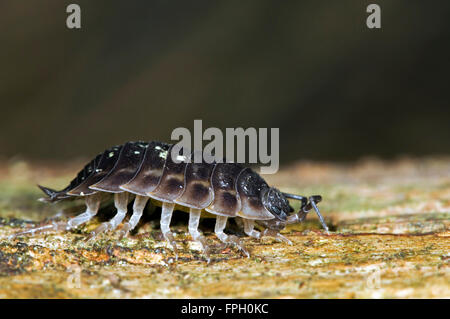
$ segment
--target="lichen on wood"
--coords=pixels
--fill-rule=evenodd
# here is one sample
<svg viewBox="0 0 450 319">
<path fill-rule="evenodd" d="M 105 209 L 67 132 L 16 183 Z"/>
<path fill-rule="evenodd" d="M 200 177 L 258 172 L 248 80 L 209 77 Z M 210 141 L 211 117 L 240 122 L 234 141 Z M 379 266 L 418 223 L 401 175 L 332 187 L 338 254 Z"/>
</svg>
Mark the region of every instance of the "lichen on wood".
<svg viewBox="0 0 450 319">
<path fill-rule="evenodd" d="M 0 298 L 269 298 L 450 298 L 450 163 L 448 159 L 405 159 L 392 162 L 369 160 L 349 165 L 302 162 L 283 169 L 277 175 L 267 176 L 267 181 L 283 190 L 306 195 L 321 194 L 324 199 L 319 205 L 332 231 L 330 235 L 324 234 L 316 217 L 310 214 L 306 222 L 286 228 L 282 233 L 293 242 L 292 246 L 269 239 L 259 241 L 246 237 L 241 239 L 251 252 L 251 258 L 245 258 L 234 248 L 221 246 L 212 232 L 213 223 L 209 220 L 202 221 L 202 229 L 213 248 L 211 264 L 207 264 L 197 244 L 192 241 L 187 233 L 186 213 L 177 212 L 173 227 L 180 250 L 179 261 L 175 262 L 170 248 L 161 238 L 157 218 L 148 217 L 129 238 L 119 240 L 114 233 L 108 233 L 91 242 L 84 242 L 86 235 L 102 221 L 102 216 L 79 228 L 68 232 L 43 234 L 32 237 L 23 236 L 13 240 L 5 239 L 11 234 L 32 226 L 62 210 L 71 216 L 81 209 L 76 202 L 62 205 L 46 205 L 35 200 L 42 195 L 35 186 L 36 182 L 63 187 L 80 165 L 56 168 L 22 162 L 0 163 Z M 229 231 L 241 234 L 235 225 L 230 225 Z M 106 207 L 102 214 L 111 214 Z"/>
</svg>

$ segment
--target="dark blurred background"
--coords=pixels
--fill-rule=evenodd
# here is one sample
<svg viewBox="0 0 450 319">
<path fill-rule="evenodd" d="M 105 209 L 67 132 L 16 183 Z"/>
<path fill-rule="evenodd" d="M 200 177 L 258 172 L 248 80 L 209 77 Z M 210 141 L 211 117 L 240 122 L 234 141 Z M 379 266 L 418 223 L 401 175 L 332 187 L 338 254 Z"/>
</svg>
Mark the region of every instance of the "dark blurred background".
<svg viewBox="0 0 450 319">
<path fill-rule="evenodd" d="M 203 119 L 203 127 L 280 127 L 280 161 L 287 163 L 296 159 L 351 160 L 370 155 L 387 158 L 403 155 L 420 156 L 450 154 L 449 58 L 450 54 L 450 1 L 375 0 L 371 1 L 344 0 L 336 1 L 221 1 L 149 0 L 137 1 L 41 0 L 37 1 L 1 0 L 0 8 L 0 157 L 7 159 L 15 156 L 35 160 L 64 160 L 80 156 L 92 156 L 109 146 L 129 140 L 160 140 L 169 142 L 172 130 L 180 126 L 192 128 L 194 119 Z M 71 3 L 80 4 L 82 12 L 82 30 L 71 30 L 66 27 L 66 6 Z M 382 29 L 368 29 L 366 7 L 370 2 L 381 5 Z"/>
</svg>

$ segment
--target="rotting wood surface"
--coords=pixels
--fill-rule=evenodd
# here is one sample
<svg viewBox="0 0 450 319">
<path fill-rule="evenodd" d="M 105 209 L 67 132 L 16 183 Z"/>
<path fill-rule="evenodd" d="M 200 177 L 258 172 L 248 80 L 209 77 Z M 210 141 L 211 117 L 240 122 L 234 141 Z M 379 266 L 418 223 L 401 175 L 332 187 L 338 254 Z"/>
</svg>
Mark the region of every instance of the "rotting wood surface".
<svg viewBox="0 0 450 319">
<path fill-rule="evenodd" d="M 309 214 L 306 222 L 287 229 L 282 233 L 293 242 L 291 246 L 268 239 L 259 242 L 246 236 L 241 239 L 251 252 L 251 258 L 244 258 L 234 247 L 223 247 L 214 237 L 211 221 L 205 220 L 200 224 L 209 242 L 214 245 L 211 264 L 206 263 L 198 246 L 187 236 L 186 213 L 177 212 L 180 218 L 173 227 L 181 254 L 178 262 L 174 262 L 172 251 L 161 239 L 157 218 L 150 218 L 130 237 L 119 241 L 114 233 L 106 234 L 89 243 L 82 239 L 102 221 L 102 216 L 76 230 L 7 240 L 6 236 L 34 225 L 64 208 L 70 216 L 81 209 L 76 203 L 69 205 L 48 205 L 35 201 L 41 195 L 36 186 L 37 182 L 51 186 L 64 186 L 81 165 L 77 164 L 56 167 L 18 162 L 0 164 L 0 298 L 237 298 L 450 298 L 450 159 L 404 159 L 391 162 L 367 160 L 348 165 L 302 162 L 283 169 L 276 175 L 266 176 L 267 181 L 283 190 L 304 195 L 321 194 L 324 198 L 319 206 L 332 230 L 330 235 L 324 234 L 314 214 Z"/>
</svg>

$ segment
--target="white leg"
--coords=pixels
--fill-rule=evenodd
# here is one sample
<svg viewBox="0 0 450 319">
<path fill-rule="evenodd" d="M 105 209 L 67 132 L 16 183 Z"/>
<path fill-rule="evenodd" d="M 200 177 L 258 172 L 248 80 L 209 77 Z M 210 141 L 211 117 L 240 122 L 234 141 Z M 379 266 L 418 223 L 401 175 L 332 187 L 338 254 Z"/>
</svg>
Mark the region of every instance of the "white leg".
<svg viewBox="0 0 450 319">
<path fill-rule="evenodd" d="M 261 234 L 259 231 L 255 230 L 254 229 L 254 220 L 244 219 L 244 230 L 247 235 L 254 238 L 259 239 L 261 238 Z"/>
<path fill-rule="evenodd" d="M 249 236 L 257 239 L 261 239 L 264 237 L 272 237 L 276 239 L 278 241 L 287 243 L 291 245 L 292 245 L 292 242 L 284 236 L 279 233 L 279 232 L 275 230 L 265 229 L 262 233 L 256 230 L 254 230 L 254 220 L 244 219 L 244 229 L 245 233 Z"/>
<path fill-rule="evenodd" d="M 264 237 L 272 237 L 276 239 L 276 240 L 280 242 L 284 242 L 290 245 L 293 245 L 293 243 L 288 239 L 284 236 L 279 233 L 279 231 L 271 229 L 264 229 L 264 230 L 261 234 L 261 238 Z"/>
<path fill-rule="evenodd" d="M 223 242 L 229 244 L 233 244 L 237 246 L 247 257 L 250 257 L 250 255 L 246 248 L 242 245 L 238 237 L 225 234 L 224 231 L 227 221 L 228 217 L 224 216 L 217 216 L 216 218 L 215 233 L 218 238 Z"/>
<path fill-rule="evenodd" d="M 202 235 L 198 230 L 199 223 L 201 215 L 201 210 L 192 208 L 190 208 L 190 213 L 188 229 L 190 234 L 194 240 L 199 240 L 202 236 Z"/>
<path fill-rule="evenodd" d="M 175 240 L 173 235 L 170 229 L 170 224 L 175 204 L 174 203 L 170 203 L 164 202 L 162 206 L 162 209 L 160 225 L 162 233 L 164 237 L 171 245 L 174 251 L 176 258 L 177 260 L 178 258 L 178 252 Z"/>
<path fill-rule="evenodd" d="M 227 243 L 228 237 L 229 236 L 224 233 L 224 230 L 226 226 L 228 217 L 222 216 L 218 216 L 216 217 L 215 232 L 216 235 L 222 242 Z"/>
<path fill-rule="evenodd" d="M 143 211 L 149 199 L 149 197 L 144 196 L 136 195 L 133 206 L 133 213 L 128 222 L 126 222 L 120 230 L 119 233 L 119 237 L 122 238 L 127 235 L 130 231 L 134 229 L 138 223 L 143 213 Z"/>
<path fill-rule="evenodd" d="M 109 226 L 109 230 L 113 230 L 122 222 L 125 217 L 127 213 L 127 207 L 129 200 L 129 193 L 127 192 L 124 192 L 120 193 L 116 193 L 114 197 L 115 201 L 115 206 L 117 210 L 117 214 L 108 222 Z"/>
<path fill-rule="evenodd" d="M 114 193 L 114 201 L 117 212 L 115 216 L 108 222 L 104 222 L 91 232 L 90 236 L 86 239 L 89 240 L 95 238 L 99 233 L 105 232 L 109 230 L 113 230 L 122 222 L 126 215 L 129 195 L 126 191 L 121 193 Z"/>
<path fill-rule="evenodd" d="M 101 195 L 97 193 L 92 195 L 86 196 L 86 207 L 87 207 L 85 212 L 77 216 L 70 219 L 67 223 L 67 230 L 78 226 L 87 222 L 94 217 L 97 213 L 99 209 L 101 201 Z"/>
<path fill-rule="evenodd" d="M 54 220 L 47 224 L 14 234 L 7 238 L 12 239 L 18 236 L 30 234 L 32 236 L 41 233 L 45 233 L 53 231 L 58 231 L 69 230 L 89 221 L 93 217 L 96 215 L 99 209 L 101 201 L 101 194 L 97 193 L 97 194 L 90 195 L 85 197 L 86 203 L 86 211 L 78 216 L 71 218 L 67 221 L 58 221 Z"/>
<path fill-rule="evenodd" d="M 200 209 L 190 208 L 189 227 L 188 225 L 189 232 L 193 239 L 195 241 L 199 242 L 202 246 L 202 248 L 208 260 L 208 262 L 210 261 L 209 254 L 209 249 L 206 240 L 203 235 L 199 232 L 198 228 L 201 215 L 201 211 Z"/>
<path fill-rule="evenodd" d="M 162 206 L 162 211 L 161 216 L 160 227 L 163 234 L 165 236 L 170 233 L 171 234 L 170 228 L 170 224 L 174 207 L 174 203 L 168 203 L 164 202 Z"/>
</svg>

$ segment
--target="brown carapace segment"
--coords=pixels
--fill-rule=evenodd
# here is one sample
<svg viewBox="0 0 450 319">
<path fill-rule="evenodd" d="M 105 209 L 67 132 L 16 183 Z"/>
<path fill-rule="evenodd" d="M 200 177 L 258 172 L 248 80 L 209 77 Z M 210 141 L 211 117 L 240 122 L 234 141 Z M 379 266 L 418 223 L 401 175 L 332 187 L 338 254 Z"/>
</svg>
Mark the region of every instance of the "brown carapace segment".
<svg viewBox="0 0 450 319">
<path fill-rule="evenodd" d="M 184 172 L 186 167 L 186 163 L 184 162 L 175 163 L 172 159 L 171 152 L 173 146 L 171 146 L 166 154 L 165 163 L 162 175 L 159 183 L 157 187 L 152 191 L 146 194 L 148 196 L 160 201 L 165 202 L 169 202 L 171 203 L 180 196 L 183 191 L 184 183 Z"/>
<path fill-rule="evenodd" d="M 214 200 L 211 206 L 205 209 L 214 214 L 232 217 L 236 217 L 241 208 L 241 202 L 236 187 L 236 183 L 240 173 L 245 169 L 243 166 L 233 163 L 217 163 L 214 168 L 211 179 L 211 184 L 214 194 Z"/>
<path fill-rule="evenodd" d="M 214 198 L 214 192 L 211 186 L 210 181 L 214 166 L 206 163 L 188 163 L 185 168 L 184 183 L 184 192 L 174 201 L 178 204 L 189 207 L 200 209 L 204 209 L 210 205 Z"/>
<path fill-rule="evenodd" d="M 113 193 L 119 193 L 125 191 L 119 187 L 131 180 L 134 176 L 141 162 L 148 144 L 143 142 L 128 142 L 122 147 L 117 160 L 114 166 L 105 177 L 93 185 L 89 186 L 89 188 L 94 190 Z"/>
<path fill-rule="evenodd" d="M 133 178 L 128 182 L 119 188 L 137 195 L 146 196 L 158 186 L 163 173 L 164 166 L 170 145 L 163 143 L 153 141 L 149 143 L 139 168 Z"/>
</svg>

